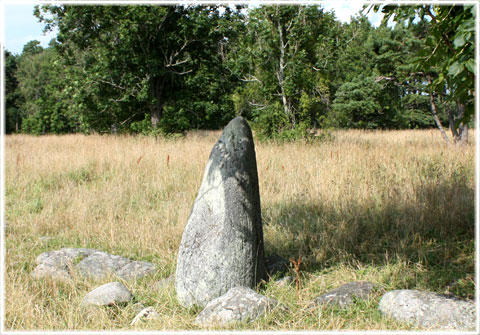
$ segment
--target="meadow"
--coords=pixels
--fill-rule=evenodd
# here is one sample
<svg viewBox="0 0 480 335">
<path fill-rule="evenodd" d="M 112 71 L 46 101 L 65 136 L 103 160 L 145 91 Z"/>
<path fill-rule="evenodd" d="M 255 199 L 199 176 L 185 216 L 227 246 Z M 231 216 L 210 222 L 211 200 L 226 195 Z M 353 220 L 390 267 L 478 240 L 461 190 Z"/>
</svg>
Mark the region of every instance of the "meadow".
<svg viewBox="0 0 480 335">
<path fill-rule="evenodd" d="M 284 143 L 255 141 L 259 177 L 266 255 L 278 254 L 287 259 L 302 257 L 300 291 L 295 285 L 277 286 L 272 278 L 260 288 L 262 294 L 279 300 L 289 310 L 276 310 L 254 322 L 234 325 L 231 330 L 419 330 L 382 316 L 377 307 L 383 292 L 394 289 L 422 289 L 467 299 L 475 297 L 475 143 L 462 148 L 447 147 L 437 130 L 379 131 L 335 131 L 325 141 Z M 174 286 L 160 287 L 157 283 L 175 272 L 176 258 L 182 234 L 199 187 L 209 154 L 220 132 L 189 132 L 184 138 L 170 139 L 136 136 L 90 135 L 39 136 L 11 135 L 5 137 L 5 220 L 8 224 L 5 231 L 5 330 L 200 330 L 193 322 L 200 309 L 184 309 L 176 302 Z M 135 301 L 121 308 L 109 307 L 90 310 L 81 308 L 79 304 L 88 291 L 114 278 L 97 283 L 74 277 L 73 281 L 38 280 L 31 278 L 36 256 L 43 252 L 64 247 L 89 247 L 134 259 L 154 262 L 159 269 L 155 274 L 126 284 L 135 296 Z M 310 302 L 319 295 L 342 284 L 356 280 L 369 280 L 379 285 L 374 296 L 349 308 L 323 307 L 309 308 Z M 130 326 L 139 303 L 156 308 L 160 317 Z"/>
</svg>

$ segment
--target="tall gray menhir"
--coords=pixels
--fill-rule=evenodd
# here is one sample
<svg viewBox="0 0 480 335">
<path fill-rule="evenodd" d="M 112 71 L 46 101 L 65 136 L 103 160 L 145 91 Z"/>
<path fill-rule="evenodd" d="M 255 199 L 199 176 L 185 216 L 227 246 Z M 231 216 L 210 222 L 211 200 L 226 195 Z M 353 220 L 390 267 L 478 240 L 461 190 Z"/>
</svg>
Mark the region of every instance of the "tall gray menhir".
<svg viewBox="0 0 480 335">
<path fill-rule="evenodd" d="M 265 262 L 258 177 L 254 144 L 251 130 L 247 122 L 241 117 L 235 117 L 225 128 L 221 136 L 213 148 L 206 167 L 201 186 L 194 204 L 183 235 L 179 251 L 176 274 L 176 289 L 179 302 L 186 307 L 193 305 L 205 306 L 208 302 L 224 294 L 231 288 L 238 286 L 254 288 L 259 281 L 265 277 Z"/>
</svg>

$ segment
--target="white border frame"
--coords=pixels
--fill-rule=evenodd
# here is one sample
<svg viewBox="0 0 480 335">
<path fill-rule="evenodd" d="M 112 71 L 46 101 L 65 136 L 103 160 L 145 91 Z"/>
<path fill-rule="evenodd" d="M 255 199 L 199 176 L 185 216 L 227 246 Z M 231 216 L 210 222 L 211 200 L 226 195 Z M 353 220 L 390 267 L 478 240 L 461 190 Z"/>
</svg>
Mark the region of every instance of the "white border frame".
<svg viewBox="0 0 480 335">
<path fill-rule="evenodd" d="M 308 5 L 331 3 L 350 3 L 354 1 L 299 0 L 261 0 L 243 1 L 239 0 L 223 1 L 194 0 L 176 1 L 167 0 L 163 1 L 157 0 L 146 1 L 138 0 L 127 0 L 123 1 L 113 0 L 82 0 L 60 1 L 4 0 L 0 5 L 0 63 L 1 67 L 0 78 L 0 168 L 0 226 L 1 230 L 0 235 L 1 260 L 0 271 L 1 278 L 0 293 L 0 319 L 1 325 L 0 334 L 24 335 L 37 334 L 47 335 L 52 334 L 136 334 L 140 335 L 161 334 L 294 334 L 390 334 L 468 334 L 476 335 L 480 332 L 480 266 L 479 262 L 480 256 L 480 250 L 479 246 L 480 236 L 479 219 L 480 221 L 479 194 L 480 188 L 479 184 L 480 176 L 480 119 L 479 92 L 480 86 L 479 71 L 480 49 L 480 2 L 476 0 L 458 1 L 416 1 L 412 0 L 396 1 L 362 1 L 364 5 L 375 4 L 387 4 L 410 5 L 422 4 L 443 5 L 453 4 L 466 5 L 472 5 L 476 7 L 476 68 L 477 72 L 475 85 L 476 95 L 475 118 L 475 137 L 476 141 L 475 154 L 476 162 L 475 213 L 476 265 L 475 269 L 476 297 L 476 308 L 477 320 L 476 331 L 428 331 L 424 332 L 390 331 L 257 331 L 76 331 L 5 331 L 4 325 L 5 311 L 5 285 L 4 281 L 5 247 L 5 228 L 4 224 L 5 204 L 4 194 L 5 190 L 4 170 L 5 158 L 5 105 L 4 86 L 5 72 L 4 63 L 5 19 L 5 5 L 63 4 L 76 5 L 100 5 L 105 4 L 138 5 L 155 4 L 159 5 L 192 4 L 204 5 L 213 4 L 241 4 L 248 5 L 285 4 Z"/>
</svg>

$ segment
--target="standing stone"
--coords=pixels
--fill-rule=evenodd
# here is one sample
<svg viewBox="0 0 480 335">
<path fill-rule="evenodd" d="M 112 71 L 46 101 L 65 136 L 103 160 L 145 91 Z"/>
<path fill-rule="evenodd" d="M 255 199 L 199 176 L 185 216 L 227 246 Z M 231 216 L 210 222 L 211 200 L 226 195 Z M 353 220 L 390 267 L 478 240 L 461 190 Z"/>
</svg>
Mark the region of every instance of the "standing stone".
<svg viewBox="0 0 480 335">
<path fill-rule="evenodd" d="M 186 307 L 194 305 L 204 306 L 210 301 L 226 293 L 230 288 L 241 286 L 253 288 L 261 279 L 265 278 L 265 265 L 259 189 L 256 160 L 252 133 L 248 124 L 242 117 L 235 117 L 225 128 L 221 136 L 213 148 L 206 167 L 201 186 L 191 212 L 180 244 L 175 281 L 177 294 L 180 303 Z"/>
</svg>

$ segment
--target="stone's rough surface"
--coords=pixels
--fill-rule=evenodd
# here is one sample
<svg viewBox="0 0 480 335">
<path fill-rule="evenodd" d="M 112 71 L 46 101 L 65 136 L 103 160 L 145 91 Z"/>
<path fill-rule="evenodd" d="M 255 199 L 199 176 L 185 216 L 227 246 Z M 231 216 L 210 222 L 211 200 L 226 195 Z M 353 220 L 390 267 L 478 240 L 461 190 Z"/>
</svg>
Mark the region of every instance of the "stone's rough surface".
<svg viewBox="0 0 480 335">
<path fill-rule="evenodd" d="M 282 257 L 276 254 L 275 254 L 265 258 L 266 268 L 266 273 L 270 276 L 272 276 L 278 273 L 282 274 L 288 271 L 290 262 Z"/>
<path fill-rule="evenodd" d="M 68 266 L 53 266 L 46 264 L 39 264 L 32 272 L 31 274 L 33 278 L 39 279 L 44 277 L 48 277 L 52 278 L 61 279 L 67 280 L 71 278 Z"/>
<path fill-rule="evenodd" d="M 43 264 L 47 264 L 53 266 L 67 265 L 71 265 L 76 259 L 87 257 L 93 253 L 98 252 L 97 250 L 84 248 L 63 248 L 59 250 L 45 252 L 39 255 L 35 260 L 38 265 Z"/>
<path fill-rule="evenodd" d="M 195 323 L 201 325 L 210 325 L 214 324 L 221 325 L 226 325 L 233 322 L 253 321 L 278 304 L 276 300 L 270 299 L 257 293 L 251 289 L 246 287 L 236 287 L 231 289 L 224 295 L 215 299 L 208 303 L 204 310 L 197 316 Z"/>
<path fill-rule="evenodd" d="M 246 121 L 240 117 L 236 117 L 225 128 L 221 136 L 213 148 L 209 158 L 200 188 L 185 229 L 179 250 L 176 274 L 176 291 L 179 302 L 186 307 L 196 304 L 204 307 L 209 301 L 226 293 L 229 289 L 237 286 L 254 287 L 260 280 L 265 278 L 265 266 L 259 190 L 256 160 L 252 133 Z"/>
<path fill-rule="evenodd" d="M 444 297 L 435 293 L 415 290 L 395 290 L 387 293 L 382 297 L 379 303 L 379 308 L 382 313 L 397 320 L 409 323 L 421 327 L 434 329 L 467 330 L 474 330 L 476 323 L 475 303 L 472 301 L 466 301 Z"/>
<path fill-rule="evenodd" d="M 86 257 L 96 252 L 98 250 L 82 248 L 63 248 L 59 250 L 45 252 L 36 257 L 35 262 L 39 265 L 32 271 L 32 276 L 35 278 L 48 277 L 62 279 L 71 279 L 70 270 L 73 267 L 76 260 Z"/>
<path fill-rule="evenodd" d="M 146 275 L 154 273 L 156 269 L 155 265 L 151 263 L 142 261 L 134 261 L 129 263 L 128 263 L 117 271 L 115 274 L 119 277 L 125 280 L 140 278 Z"/>
<path fill-rule="evenodd" d="M 79 262 L 76 267 L 81 272 L 82 276 L 96 280 L 98 280 L 110 274 L 114 274 L 118 270 L 119 270 L 126 265 L 131 262 L 129 259 L 120 256 L 114 255 L 109 254 L 104 252 L 97 252 Z"/>
<path fill-rule="evenodd" d="M 106 306 L 116 304 L 125 303 L 130 301 L 134 298 L 132 294 L 121 282 L 112 282 L 98 287 L 93 290 L 86 295 L 82 302 L 83 306 L 91 305 L 102 306 Z"/>
<path fill-rule="evenodd" d="M 332 304 L 336 304 L 342 307 L 345 307 L 352 304 L 354 301 L 354 297 L 362 299 L 368 299 L 369 295 L 373 292 L 374 288 L 374 284 L 366 281 L 359 281 L 346 284 L 339 287 L 326 293 L 321 295 L 314 300 L 314 305 Z"/>
<path fill-rule="evenodd" d="M 64 248 L 59 250 L 45 252 L 39 255 L 36 259 L 37 266 L 32 273 L 32 276 L 36 278 L 47 277 L 62 279 L 68 279 L 72 277 L 71 270 L 77 270 L 81 276 L 97 280 L 101 279 L 110 274 L 116 275 L 124 280 L 128 280 L 138 278 L 152 273 L 157 269 L 153 263 L 138 261 L 132 261 L 129 259 L 92 249 L 80 248 Z"/>
</svg>

